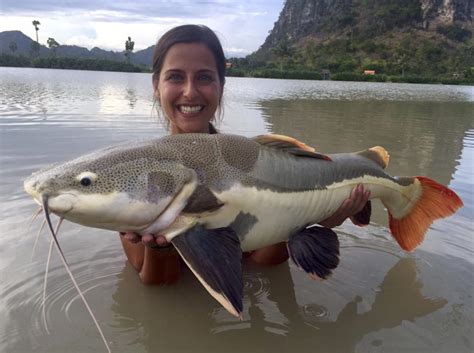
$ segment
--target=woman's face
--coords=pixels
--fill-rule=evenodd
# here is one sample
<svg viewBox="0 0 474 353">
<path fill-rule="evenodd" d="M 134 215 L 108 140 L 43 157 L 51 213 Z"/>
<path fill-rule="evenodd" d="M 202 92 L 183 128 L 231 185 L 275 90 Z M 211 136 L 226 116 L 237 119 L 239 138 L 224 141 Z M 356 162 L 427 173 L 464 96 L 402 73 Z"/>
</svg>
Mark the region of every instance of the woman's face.
<svg viewBox="0 0 474 353">
<path fill-rule="evenodd" d="M 172 134 L 179 133 L 209 133 L 208 124 L 213 117 L 218 107 L 222 92 L 222 86 L 218 75 L 217 66 L 213 54 L 203 43 L 180 43 L 172 46 L 168 51 L 165 57 L 158 81 L 154 83 L 155 95 L 159 101 L 166 117 L 170 121 Z"/>
</svg>

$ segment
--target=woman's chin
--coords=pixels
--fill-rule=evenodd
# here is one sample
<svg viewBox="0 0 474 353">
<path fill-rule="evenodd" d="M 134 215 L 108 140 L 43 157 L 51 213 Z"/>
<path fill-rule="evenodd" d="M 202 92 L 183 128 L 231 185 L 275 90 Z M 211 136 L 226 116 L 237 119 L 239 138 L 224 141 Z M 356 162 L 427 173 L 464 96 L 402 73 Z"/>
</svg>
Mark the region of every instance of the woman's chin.
<svg viewBox="0 0 474 353">
<path fill-rule="evenodd" d="M 182 116 L 177 122 L 176 126 L 180 132 L 189 133 L 208 133 L 209 129 L 208 125 L 209 123 L 209 119 L 205 119 L 197 114 L 191 114 L 193 115 Z"/>
</svg>

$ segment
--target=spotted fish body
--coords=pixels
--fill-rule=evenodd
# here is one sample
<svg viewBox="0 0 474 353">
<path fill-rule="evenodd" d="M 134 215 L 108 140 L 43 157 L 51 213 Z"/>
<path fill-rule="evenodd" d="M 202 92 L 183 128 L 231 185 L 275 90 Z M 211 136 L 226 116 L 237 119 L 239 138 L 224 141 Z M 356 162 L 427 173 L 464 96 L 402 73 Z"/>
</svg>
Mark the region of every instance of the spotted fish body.
<svg viewBox="0 0 474 353">
<path fill-rule="evenodd" d="M 119 231 L 162 234 L 175 245 L 184 259 L 209 292 L 233 314 L 240 315 L 241 304 L 236 293 L 242 290 L 229 285 L 228 274 L 217 273 L 216 277 L 206 278 L 206 273 L 214 268 L 202 268 L 200 257 L 209 255 L 213 248 L 231 257 L 241 251 L 249 251 L 286 240 L 306 227 L 327 218 L 337 210 L 356 185 L 363 184 L 365 189 L 371 191 L 371 198 L 380 198 L 389 211 L 391 232 L 403 249 L 412 250 L 423 240 L 424 234 L 433 220 L 453 213 L 463 204 L 454 192 L 425 177 L 395 178 L 384 172 L 389 155 L 380 147 L 356 153 L 338 154 L 326 156 L 315 153 L 305 145 L 293 140 L 269 135 L 253 139 L 232 135 L 183 134 L 115 146 L 89 154 L 67 163 L 47 168 L 34 174 L 25 181 L 25 190 L 39 202 L 47 196 L 49 210 L 61 217 L 83 225 Z M 290 253 L 295 261 L 305 262 L 304 255 Z M 300 244 L 313 241 L 310 236 Z M 216 266 L 220 266 L 219 254 L 216 258 Z M 221 249 L 220 239 L 227 244 Z M 216 278 L 221 282 L 211 283 Z"/>
</svg>

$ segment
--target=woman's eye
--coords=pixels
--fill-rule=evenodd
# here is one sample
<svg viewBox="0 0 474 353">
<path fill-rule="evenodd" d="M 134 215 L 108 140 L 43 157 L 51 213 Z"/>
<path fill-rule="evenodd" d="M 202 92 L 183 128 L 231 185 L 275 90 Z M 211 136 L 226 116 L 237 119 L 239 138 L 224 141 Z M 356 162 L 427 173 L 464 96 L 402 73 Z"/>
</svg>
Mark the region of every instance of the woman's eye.
<svg viewBox="0 0 474 353">
<path fill-rule="evenodd" d="M 82 179 L 81 177 L 80 184 L 83 186 L 88 186 L 92 184 L 92 182 L 91 178 L 87 177 L 83 177 Z"/>
<path fill-rule="evenodd" d="M 207 82 L 211 82 L 213 79 L 211 75 L 205 74 L 201 74 L 203 75 L 199 75 L 198 78 L 199 81 Z"/>
<path fill-rule="evenodd" d="M 167 78 L 167 80 L 172 81 L 182 81 L 183 79 L 182 75 L 178 74 L 170 74 Z"/>
</svg>

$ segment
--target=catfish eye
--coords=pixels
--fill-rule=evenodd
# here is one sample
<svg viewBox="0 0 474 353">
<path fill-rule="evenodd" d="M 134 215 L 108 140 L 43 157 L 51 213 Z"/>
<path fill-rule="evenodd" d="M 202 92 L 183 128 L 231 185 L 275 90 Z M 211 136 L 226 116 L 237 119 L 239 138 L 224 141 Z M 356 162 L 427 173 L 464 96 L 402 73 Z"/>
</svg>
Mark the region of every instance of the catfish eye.
<svg viewBox="0 0 474 353">
<path fill-rule="evenodd" d="M 81 185 L 86 187 L 92 185 L 93 182 L 97 179 L 97 175 L 95 173 L 91 172 L 83 172 L 76 176 L 76 179 Z"/>
<path fill-rule="evenodd" d="M 88 186 L 92 184 L 92 182 L 91 178 L 87 177 L 83 177 L 80 181 L 80 184 L 83 186 Z"/>
</svg>

